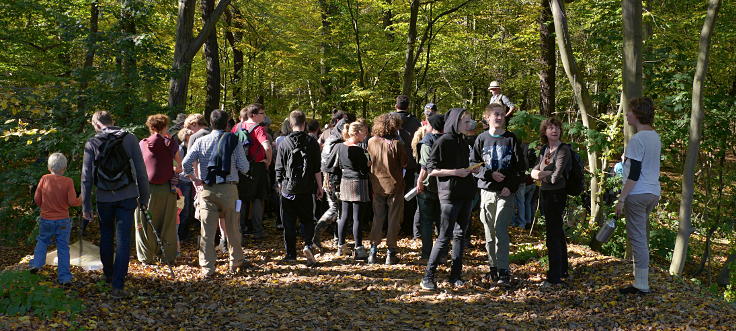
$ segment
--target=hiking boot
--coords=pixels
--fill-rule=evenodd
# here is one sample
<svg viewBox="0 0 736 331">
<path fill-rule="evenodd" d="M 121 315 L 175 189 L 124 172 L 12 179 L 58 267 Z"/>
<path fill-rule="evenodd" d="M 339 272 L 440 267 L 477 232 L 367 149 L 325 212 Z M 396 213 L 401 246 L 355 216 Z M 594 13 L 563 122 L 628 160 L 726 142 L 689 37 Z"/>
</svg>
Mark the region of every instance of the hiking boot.
<svg viewBox="0 0 736 331">
<path fill-rule="evenodd" d="M 426 290 L 433 291 L 437 290 L 437 286 L 434 277 L 425 275 L 421 281 L 420 284 L 421 289 Z"/>
<path fill-rule="evenodd" d="M 129 293 L 123 289 L 114 288 L 111 290 L 111 294 L 112 298 L 117 299 L 123 299 L 129 297 Z"/>
<path fill-rule="evenodd" d="M 498 271 L 496 267 L 490 267 L 490 271 L 485 275 L 486 280 L 487 280 L 491 282 L 498 282 L 499 280 L 499 275 Z"/>
<path fill-rule="evenodd" d="M 367 261 L 369 264 L 373 264 L 378 263 L 377 258 L 377 254 L 378 250 L 376 245 L 372 245 L 369 252 L 367 259 Z"/>
<path fill-rule="evenodd" d="M 359 246 L 355 248 L 353 256 L 355 260 L 365 260 L 368 258 L 368 254 L 364 246 Z"/>
<path fill-rule="evenodd" d="M 339 244 L 337 250 L 336 255 L 339 256 L 346 256 L 348 252 L 348 249 L 346 245 L 344 244 L 340 245 Z"/>
<path fill-rule="evenodd" d="M 385 262 L 385 265 L 394 265 L 399 263 L 399 260 L 398 256 L 396 252 L 388 251 L 387 254 Z"/>
<path fill-rule="evenodd" d="M 506 285 L 510 284 L 511 278 L 510 273 L 508 269 L 498 269 L 498 279 L 497 283 L 500 285 Z"/>
<path fill-rule="evenodd" d="M 317 263 L 316 258 L 315 260 L 314 254 L 310 246 L 311 245 L 305 245 L 302 251 L 305 256 L 307 260 L 307 265 L 313 265 Z"/>
<path fill-rule="evenodd" d="M 297 257 L 295 255 L 291 255 L 287 254 L 280 260 L 283 262 L 292 262 L 297 261 Z"/>
<path fill-rule="evenodd" d="M 627 286 L 629 287 L 622 288 L 617 291 L 622 294 L 631 294 L 646 295 L 650 293 L 649 291 L 643 291 L 633 286 Z"/>
</svg>

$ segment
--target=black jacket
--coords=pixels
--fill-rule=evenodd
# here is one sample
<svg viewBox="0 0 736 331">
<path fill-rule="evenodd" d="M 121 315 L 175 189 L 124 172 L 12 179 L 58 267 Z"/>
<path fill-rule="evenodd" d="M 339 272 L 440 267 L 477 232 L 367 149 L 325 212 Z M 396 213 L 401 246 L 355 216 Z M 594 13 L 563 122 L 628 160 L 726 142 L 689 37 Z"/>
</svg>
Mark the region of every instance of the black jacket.
<svg viewBox="0 0 736 331">
<path fill-rule="evenodd" d="M 463 135 L 459 132 L 458 127 L 459 122 L 462 116 L 465 112 L 465 108 L 453 108 L 447 112 L 444 130 L 444 134 L 435 142 L 427 162 L 427 170 L 430 171 L 437 169 L 459 169 L 469 167 L 469 163 L 470 147 Z M 473 200 L 476 191 L 475 182 L 471 174 L 465 177 L 449 176 L 437 177 L 438 193 L 439 199 L 444 201 L 459 200 Z"/>
<path fill-rule="evenodd" d="M 411 142 L 415 133 L 421 126 L 421 122 L 413 115 L 405 111 L 397 111 L 390 114 L 400 117 L 402 121 L 402 125 L 399 134 L 400 138 L 403 142 L 407 152 L 407 155 L 412 155 L 412 149 Z M 419 168 L 416 159 L 409 157 L 406 167 L 407 171 L 413 171 Z"/>
<path fill-rule="evenodd" d="M 472 163 L 483 163 L 478 173 L 474 175 L 478 180 L 477 186 L 482 189 L 499 192 L 506 186 L 513 194 L 518 188 L 519 184 L 522 180 L 525 169 L 525 160 L 523 150 L 520 142 L 512 132 L 507 131 L 499 137 L 492 136 L 489 131 L 485 131 L 478 136 L 474 144 L 473 151 L 471 158 Z M 492 173 L 497 171 L 506 177 L 502 182 L 496 182 L 492 177 Z"/>
<path fill-rule="evenodd" d="M 320 154 L 319 145 L 316 139 L 303 131 L 296 131 L 291 133 L 283 140 L 279 143 L 275 165 L 276 181 L 281 184 L 283 194 L 295 195 L 300 194 L 312 194 L 316 192 L 316 182 L 313 174 L 320 172 Z M 306 171 L 304 172 L 306 177 L 301 180 L 297 186 L 290 191 L 286 190 L 285 180 L 288 180 L 287 175 L 287 167 L 292 156 L 292 151 L 299 147 L 306 148 L 307 157 L 305 161 Z"/>
</svg>

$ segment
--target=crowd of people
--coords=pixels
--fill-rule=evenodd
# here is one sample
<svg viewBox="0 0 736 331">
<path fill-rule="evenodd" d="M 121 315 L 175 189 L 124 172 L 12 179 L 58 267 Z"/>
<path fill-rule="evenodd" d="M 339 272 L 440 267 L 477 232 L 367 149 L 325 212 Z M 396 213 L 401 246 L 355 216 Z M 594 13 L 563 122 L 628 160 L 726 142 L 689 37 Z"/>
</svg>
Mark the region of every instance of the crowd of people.
<svg viewBox="0 0 736 331">
<path fill-rule="evenodd" d="M 409 112 L 410 98 L 398 95 L 394 110 L 374 117 L 370 123 L 344 111 L 335 111 L 321 134 L 318 122 L 297 109 L 288 115 L 275 139 L 263 104 L 251 104 L 242 109 L 237 123 L 224 110 L 212 110 L 209 120 L 200 114 L 182 116 L 173 123 L 163 114 L 150 115 L 145 123 L 151 135 L 141 140 L 115 125 L 110 113 L 98 110 L 90 120 L 97 134 L 85 143 L 80 196 L 76 195 L 72 180 L 63 176 L 67 161 L 63 154 L 55 153 L 48 158 L 49 174 L 42 177 L 34 197 L 41 210 L 40 232 L 30 269 L 34 273 L 45 264 L 45 251 L 54 235 L 59 252 L 58 283 L 70 283 L 68 240 L 71 226 L 68 207 L 82 205 L 83 219 L 93 219 L 93 191 L 100 225 L 100 252 L 105 282 L 111 284 L 113 297 L 123 297 L 131 242 L 135 240 L 137 259 L 143 264 L 175 264 L 181 241 L 190 240 L 192 228 L 199 223 L 198 256 L 203 278 L 216 275 L 217 248 L 228 251 L 230 273 L 238 273 L 245 265 L 243 238 L 256 242 L 265 238 L 264 213 L 270 208 L 277 211 L 277 228 L 283 229 L 284 261 L 297 261 L 300 251 L 309 266 L 318 266 L 318 256 L 326 252 L 323 235 L 331 232 L 338 256 L 351 256 L 354 260 L 391 265 L 406 262 L 397 243 L 402 233 L 421 239 L 420 263 L 427 265 L 419 286 L 426 290 L 437 289 L 438 266 L 451 259 L 449 284 L 463 287 L 463 255 L 468 243 L 472 212 L 479 210 L 488 262 L 487 281 L 504 286 L 513 280 L 509 262 L 510 226 L 528 227 L 534 215 L 537 195 L 544 217 L 549 263 L 544 286 L 565 286 L 570 274 L 563 221 L 576 154 L 571 145 L 562 142 L 563 124 L 553 117 L 542 121 L 539 134 L 541 148 L 533 149 L 505 127 L 516 108 L 500 91 L 499 83 L 490 83 L 491 101 L 484 109 L 481 128 L 465 108 L 452 108 L 441 114 L 434 103 L 426 104 L 421 120 Z M 625 214 L 628 239 L 633 243 L 634 285 L 620 289 L 622 293 L 648 294 L 648 246 L 646 234 L 647 218 L 659 199 L 659 137 L 652 127 L 654 108 L 650 98 L 631 99 L 627 119 L 638 131 L 631 139 L 625 152 L 623 187 L 616 206 L 617 214 Z M 297 231 L 304 244 L 298 250 Z M 380 252 L 384 237 L 386 250 Z"/>
</svg>

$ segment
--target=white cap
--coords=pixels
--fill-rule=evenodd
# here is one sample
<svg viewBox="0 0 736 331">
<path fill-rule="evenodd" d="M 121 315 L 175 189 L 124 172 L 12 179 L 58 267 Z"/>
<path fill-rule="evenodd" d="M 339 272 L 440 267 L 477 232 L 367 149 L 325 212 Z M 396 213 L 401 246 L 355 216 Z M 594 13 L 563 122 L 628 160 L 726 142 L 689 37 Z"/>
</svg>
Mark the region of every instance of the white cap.
<svg viewBox="0 0 736 331">
<path fill-rule="evenodd" d="M 494 81 L 491 82 L 488 88 L 490 89 L 493 88 L 499 88 L 501 87 L 499 83 L 499 82 L 494 80 Z"/>
</svg>

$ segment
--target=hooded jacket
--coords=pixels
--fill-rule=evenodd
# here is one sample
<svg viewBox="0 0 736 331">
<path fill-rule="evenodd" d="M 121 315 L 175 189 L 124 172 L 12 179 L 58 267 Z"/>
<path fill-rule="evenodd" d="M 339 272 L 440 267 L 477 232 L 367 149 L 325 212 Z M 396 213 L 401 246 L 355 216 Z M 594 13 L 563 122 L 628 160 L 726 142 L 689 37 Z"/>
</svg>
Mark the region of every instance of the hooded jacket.
<svg viewBox="0 0 736 331">
<path fill-rule="evenodd" d="M 421 122 L 412 114 L 405 111 L 396 111 L 391 113 L 392 115 L 399 116 L 402 121 L 401 127 L 399 131 L 399 135 L 404 145 L 407 155 L 412 155 L 412 146 L 411 144 L 412 138 L 417 130 L 421 127 Z M 406 167 L 407 171 L 412 171 L 417 169 L 417 161 L 413 158 L 409 158 Z"/>
<path fill-rule="evenodd" d="M 279 143 L 275 164 L 276 181 L 281 184 L 282 190 L 282 194 L 294 195 L 301 194 L 313 194 L 316 190 L 316 183 L 313 176 L 320 171 L 319 145 L 315 138 L 303 131 L 294 131 Z M 304 173 L 306 177 L 301 180 L 294 188 L 288 191 L 285 181 L 289 179 L 287 175 L 289 170 L 287 168 L 289 164 L 289 160 L 292 156 L 292 151 L 298 148 L 303 148 L 306 150 L 305 169 Z"/>
<path fill-rule="evenodd" d="M 340 168 L 337 166 L 335 148 L 336 145 L 343 142 L 342 130 L 346 123 L 346 119 L 342 119 L 335 124 L 335 125 L 332 129 L 329 136 L 325 140 L 321 154 L 321 172 L 339 174 Z"/>
<path fill-rule="evenodd" d="M 459 169 L 469 167 L 470 147 L 462 134 L 458 129 L 459 122 L 466 110 L 463 108 L 454 108 L 447 111 L 444 129 L 444 134 L 436 140 L 433 147 L 426 165 L 427 170 L 430 171 L 437 169 Z M 451 176 L 437 177 L 438 195 L 439 199 L 443 201 L 462 200 L 473 200 L 476 191 L 475 186 L 475 182 L 471 174 L 465 177 Z"/>
</svg>

